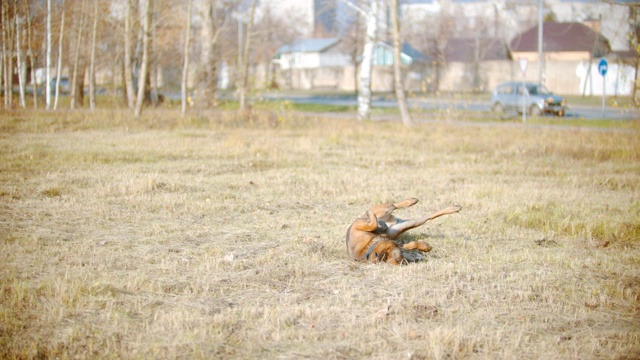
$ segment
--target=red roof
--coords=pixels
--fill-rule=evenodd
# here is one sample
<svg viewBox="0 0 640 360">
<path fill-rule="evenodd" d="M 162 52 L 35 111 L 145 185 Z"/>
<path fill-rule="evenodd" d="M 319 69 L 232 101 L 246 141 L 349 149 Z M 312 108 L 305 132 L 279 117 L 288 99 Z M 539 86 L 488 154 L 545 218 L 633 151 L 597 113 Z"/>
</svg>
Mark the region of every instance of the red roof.
<svg viewBox="0 0 640 360">
<path fill-rule="evenodd" d="M 586 51 L 590 53 L 595 57 L 599 57 L 607 54 L 610 50 L 610 46 L 608 40 L 603 36 L 582 23 L 570 22 L 565 23 L 553 22 L 545 22 L 543 26 L 543 48 L 545 52 L 565 52 Z M 538 26 L 536 25 L 523 33 L 515 37 L 510 43 L 511 50 L 514 52 L 533 52 L 538 50 Z"/>
</svg>

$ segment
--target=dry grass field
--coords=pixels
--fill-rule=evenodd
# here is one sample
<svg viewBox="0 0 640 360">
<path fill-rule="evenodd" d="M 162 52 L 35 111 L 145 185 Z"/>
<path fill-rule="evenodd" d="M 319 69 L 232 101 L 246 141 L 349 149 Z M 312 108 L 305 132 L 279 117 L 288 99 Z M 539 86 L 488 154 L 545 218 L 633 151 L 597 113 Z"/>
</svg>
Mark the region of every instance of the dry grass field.
<svg viewBox="0 0 640 360">
<path fill-rule="evenodd" d="M 176 110 L 148 110 L 139 120 L 118 109 L 94 112 L 6 112 L 0 115 L 0 359 L 58 358 L 63 359 L 123 358 L 128 359 L 300 358 L 443 359 L 640 359 L 640 128 L 608 131 L 508 124 L 477 125 L 443 121 L 404 128 L 400 123 L 302 116 L 294 113 L 258 115 L 246 122 L 231 113 L 201 114 L 182 119 Z M 406 266 L 372 265 L 353 262 L 347 256 L 344 236 L 349 223 L 373 203 L 419 197 L 416 206 L 398 211 L 399 217 L 416 217 L 456 203 L 463 207 L 461 213 L 440 218 L 404 235 L 404 240 L 423 239 L 434 247 L 423 262 Z"/>
</svg>

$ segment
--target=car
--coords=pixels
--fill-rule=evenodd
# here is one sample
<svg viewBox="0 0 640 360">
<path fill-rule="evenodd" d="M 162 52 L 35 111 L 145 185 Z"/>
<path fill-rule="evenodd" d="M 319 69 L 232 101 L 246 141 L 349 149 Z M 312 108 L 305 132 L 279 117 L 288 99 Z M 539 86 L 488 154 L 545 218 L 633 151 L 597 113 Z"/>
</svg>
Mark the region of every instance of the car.
<svg viewBox="0 0 640 360">
<path fill-rule="evenodd" d="M 568 107 L 566 99 L 561 96 L 555 95 L 547 89 L 544 85 L 535 83 L 524 83 L 524 92 L 522 82 L 506 82 L 497 86 L 492 95 L 492 111 L 502 113 L 506 111 L 516 111 L 522 114 L 523 102 L 527 113 L 533 116 L 537 116 L 549 113 L 559 116 L 564 116 Z"/>
</svg>

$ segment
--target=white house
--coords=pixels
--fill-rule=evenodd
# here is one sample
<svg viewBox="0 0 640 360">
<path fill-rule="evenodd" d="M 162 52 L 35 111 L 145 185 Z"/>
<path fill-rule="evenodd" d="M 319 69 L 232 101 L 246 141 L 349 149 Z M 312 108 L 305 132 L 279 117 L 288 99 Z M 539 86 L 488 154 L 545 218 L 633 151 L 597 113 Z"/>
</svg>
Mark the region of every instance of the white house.
<svg viewBox="0 0 640 360">
<path fill-rule="evenodd" d="M 351 65 L 351 58 L 337 46 L 340 42 L 340 38 L 311 38 L 296 41 L 290 44 L 284 45 L 277 50 L 273 62 L 279 65 L 281 70 L 296 69 L 307 69 L 327 67 L 345 67 Z"/>
<path fill-rule="evenodd" d="M 352 56 L 346 48 L 341 45 L 341 38 L 313 38 L 300 40 L 283 46 L 277 50 L 273 62 L 279 65 L 277 72 L 277 81 L 280 87 L 291 89 L 324 89 L 351 90 L 356 88 L 357 79 L 357 69 Z M 374 91 L 389 91 L 393 89 L 393 73 L 391 67 L 393 63 L 393 47 L 386 42 L 377 42 L 374 49 L 372 87 Z M 405 42 L 402 49 L 401 61 L 408 69 L 405 74 L 405 85 L 409 88 L 420 87 L 419 83 L 423 75 L 424 67 L 428 62 L 428 58 Z"/>
</svg>

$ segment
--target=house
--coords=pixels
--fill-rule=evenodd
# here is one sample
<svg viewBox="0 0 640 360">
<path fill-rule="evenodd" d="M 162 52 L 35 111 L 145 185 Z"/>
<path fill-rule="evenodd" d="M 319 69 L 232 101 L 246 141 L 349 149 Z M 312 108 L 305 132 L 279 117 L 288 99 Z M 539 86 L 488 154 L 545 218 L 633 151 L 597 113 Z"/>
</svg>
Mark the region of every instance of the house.
<svg viewBox="0 0 640 360">
<path fill-rule="evenodd" d="M 635 68 L 627 63 L 618 63 L 616 53 L 612 53 L 609 41 L 598 30 L 597 22 L 590 21 L 586 23 L 568 22 L 544 22 L 543 27 L 543 61 L 539 62 L 538 49 L 538 27 L 535 26 L 513 38 L 510 43 L 513 59 L 528 59 L 528 68 L 525 74 L 526 79 L 530 81 L 539 81 L 539 74 L 543 74 L 542 82 L 552 91 L 563 94 L 602 95 L 604 88 L 605 94 L 626 95 L 632 94 L 633 82 L 636 77 Z M 609 67 L 606 77 L 599 74 L 597 64 L 601 57 L 609 58 Z"/>
<path fill-rule="evenodd" d="M 350 90 L 356 89 L 357 77 L 357 68 L 353 56 L 353 51 L 338 38 L 312 38 L 299 40 L 282 46 L 277 50 L 272 62 L 278 66 L 276 80 L 279 86 L 290 89 L 317 89 Z M 373 91 L 391 91 L 393 87 L 393 46 L 384 42 L 377 42 L 374 48 L 372 86 Z M 412 87 L 414 83 L 419 84 L 425 64 L 429 63 L 428 57 L 418 51 L 406 42 L 402 47 L 401 62 L 411 70 L 407 72 L 405 82 L 408 88 Z"/>
<path fill-rule="evenodd" d="M 351 64 L 351 58 L 338 46 L 341 41 L 339 38 L 310 38 L 296 41 L 290 44 L 284 45 L 277 49 L 273 62 L 279 65 L 281 70 L 286 70 L 295 68 L 302 69 L 329 67 L 343 67 Z"/>
<path fill-rule="evenodd" d="M 389 66 L 393 65 L 393 45 L 387 42 L 378 41 L 374 49 L 373 64 L 375 66 Z M 430 58 L 422 53 L 407 42 L 403 43 L 400 56 L 402 65 L 413 65 L 430 62 Z"/>
<path fill-rule="evenodd" d="M 545 61 L 583 61 L 601 57 L 609 53 L 611 50 L 608 40 L 598 32 L 583 23 L 571 22 L 544 22 L 543 27 L 543 49 Z M 512 39 L 510 43 L 511 50 L 514 58 L 524 58 L 531 62 L 538 62 L 538 27 L 537 25 Z"/>
</svg>

